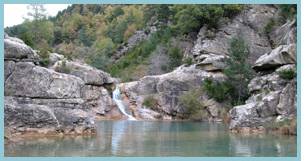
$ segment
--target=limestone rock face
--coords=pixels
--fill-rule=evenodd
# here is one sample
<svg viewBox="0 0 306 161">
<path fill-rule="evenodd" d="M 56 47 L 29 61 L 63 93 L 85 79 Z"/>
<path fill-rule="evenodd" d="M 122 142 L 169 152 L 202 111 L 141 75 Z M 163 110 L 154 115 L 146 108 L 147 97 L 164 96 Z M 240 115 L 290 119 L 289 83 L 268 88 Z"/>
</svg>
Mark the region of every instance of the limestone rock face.
<svg viewBox="0 0 306 161">
<path fill-rule="evenodd" d="M 237 36 L 241 36 L 246 42 L 249 47 L 250 54 L 248 60 L 248 62 L 252 64 L 262 55 L 272 50 L 269 41 L 261 32 L 263 28 L 275 14 L 276 10 L 274 7 L 270 6 L 254 5 L 250 5 L 249 8 L 244 11 L 229 22 L 221 25 L 218 29 L 213 37 L 207 36 L 207 34 L 209 31 L 205 26 L 199 31 L 198 37 L 192 50 L 193 56 L 196 62 L 200 63 L 208 59 L 220 59 L 220 55 L 224 57 L 228 55 L 229 43 L 231 39 Z M 214 69 L 214 65 L 210 67 L 209 66 L 208 70 Z M 221 65 L 222 70 L 223 65 Z"/>
<path fill-rule="evenodd" d="M 277 122 L 278 118 L 283 118 L 291 119 L 296 116 L 296 78 L 289 80 L 284 79 L 279 76 L 278 71 L 290 68 L 295 70 L 295 67 L 291 65 L 287 65 L 279 68 L 274 72 L 270 74 L 265 75 L 256 77 L 252 80 L 248 86 L 250 91 L 252 95 L 248 99 L 245 105 L 236 106 L 230 111 L 231 119 L 230 125 L 230 129 L 238 129 L 244 127 L 258 128 L 265 125 L 273 122 Z"/>
<path fill-rule="evenodd" d="M 80 98 L 80 90 L 84 83 L 80 78 L 70 75 L 59 73 L 49 69 L 37 66 L 32 63 L 28 62 L 20 62 L 16 63 L 14 71 L 7 79 L 5 85 L 5 96 L 20 96 L 42 98 Z"/>
<path fill-rule="evenodd" d="M 5 61 L 4 65 L 5 71 L 5 82 L 4 87 L 5 103 L 5 129 L 10 133 L 14 134 L 19 133 L 36 132 L 40 134 L 52 133 L 53 134 L 61 133 L 68 134 L 72 133 L 76 134 L 95 133 L 95 115 L 99 114 L 103 115 L 114 106 L 109 93 L 103 86 L 113 83 L 113 80 L 109 74 L 84 64 L 73 62 L 68 63 L 71 73 L 60 73 L 47 68 L 35 65 L 35 53 L 31 48 L 27 46 L 20 40 L 16 38 L 12 38 L 6 35 L 5 38 Z M 54 53 L 49 55 L 55 64 L 64 61 L 64 58 L 60 55 Z"/>
<path fill-rule="evenodd" d="M 291 44 L 289 45 L 281 45 L 275 49 L 271 51 L 271 52 L 261 56 L 255 63 L 254 68 L 254 69 L 258 70 L 273 69 L 273 68 L 288 64 L 294 64 L 296 61 L 296 46 L 295 44 Z"/>
<path fill-rule="evenodd" d="M 5 126 L 22 127 L 38 128 L 45 127 L 55 127 L 59 126 L 56 118 L 52 110 L 46 106 L 42 105 L 30 104 L 19 104 L 11 97 L 5 97 L 4 104 L 5 104 L 4 108 L 5 116 Z"/>
<path fill-rule="evenodd" d="M 297 40 L 296 35 L 296 21 L 294 20 L 292 21 L 287 21 L 286 23 L 272 31 L 269 35 L 271 39 L 273 44 L 276 46 L 281 45 L 292 44 L 296 43 Z"/>
<path fill-rule="evenodd" d="M 5 49 L 4 57 L 6 60 L 23 61 L 32 61 L 30 62 L 38 61 L 39 58 L 35 51 L 30 47 L 25 44 L 24 43 L 23 41 L 17 38 L 9 37 L 10 36 L 5 36 L 4 43 L 4 51 Z"/>
<path fill-rule="evenodd" d="M 85 84 L 92 85 L 102 86 L 104 84 L 109 84 L 114 83 L 114 79 L 107 73 L 103 71 L 97 69 L 86 64 L 81 63 L 77 62 L 69 61 L 57 61 L 52 68 L 53 69 L 60 72 L 60 70 L 59 69 L 63 67 L 63 66 L 69 70 L 66 73 L 73 75 L 82 79 L 85 83 Z"/>
</svg>

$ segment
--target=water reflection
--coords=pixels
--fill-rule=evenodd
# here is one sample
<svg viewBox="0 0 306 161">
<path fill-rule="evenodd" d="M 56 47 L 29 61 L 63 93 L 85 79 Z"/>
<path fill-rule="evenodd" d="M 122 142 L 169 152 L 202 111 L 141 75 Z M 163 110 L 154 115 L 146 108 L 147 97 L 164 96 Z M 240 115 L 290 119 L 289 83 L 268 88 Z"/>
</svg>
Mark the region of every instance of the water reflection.
<svg viewBox="0 0 306 161">
<path fill-rule="evenodd" d="M 101 121 L 98 125 L 98 132 L 96 137 L 81 137 L 46 138 L 34 139 L 5 145 L 5 155 L 8 156 L 296 156 L 296 137 L 276 136 L 269 135 L 255 136 L 246 136 L 229 134 L 226 127 L 222 124 L 212 124 L 196 122 L 163 122 L 131 121 Z"/>
</svg>

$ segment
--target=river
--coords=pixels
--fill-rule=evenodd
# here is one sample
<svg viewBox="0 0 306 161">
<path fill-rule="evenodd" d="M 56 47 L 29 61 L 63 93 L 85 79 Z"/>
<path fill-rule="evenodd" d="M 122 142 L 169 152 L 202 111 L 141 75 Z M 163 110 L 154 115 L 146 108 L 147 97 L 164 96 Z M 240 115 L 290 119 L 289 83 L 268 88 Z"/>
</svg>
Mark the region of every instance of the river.
<svg viewBox="0 0 306 161">
<path fill-rule="evenodd" d="M 26 140 L 8 144 L 5 145 L 5 156 L 213 156 L 217 157 L 238 156 L 296 156 L 296 136 L 271 135 L 269 134 L 261 135 L 248 135 L 232 134 L 228 132 L 226 125 L 219 123 L 193 122 L 181 121 L 132 121 L 99 121 L 97 124 L 97 136 L 81 136 L 37 138 L 30 138 Z"/>
</svg>

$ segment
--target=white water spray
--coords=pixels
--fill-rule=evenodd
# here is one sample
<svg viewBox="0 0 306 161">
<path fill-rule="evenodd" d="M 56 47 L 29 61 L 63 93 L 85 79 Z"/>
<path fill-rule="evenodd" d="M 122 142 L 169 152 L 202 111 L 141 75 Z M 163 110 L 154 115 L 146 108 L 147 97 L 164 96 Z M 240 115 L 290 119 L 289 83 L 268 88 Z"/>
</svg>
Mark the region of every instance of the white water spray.
<svg viewBox="0 0 306 161">
<path fill-rule="evenodd" d="M 125 107 L 121 99 L 121 95 L 120 90 L 118 86 L 119 85 L 116 85 L 116 89 L 114 90 L 112 94 L 113 94 L 113 99 L 117 105 L 122 114 L 123 114 L 128 117 L 129 120 L 136 120 L 133 116 L 128 114 L 125 110 Z"/>
</svg>

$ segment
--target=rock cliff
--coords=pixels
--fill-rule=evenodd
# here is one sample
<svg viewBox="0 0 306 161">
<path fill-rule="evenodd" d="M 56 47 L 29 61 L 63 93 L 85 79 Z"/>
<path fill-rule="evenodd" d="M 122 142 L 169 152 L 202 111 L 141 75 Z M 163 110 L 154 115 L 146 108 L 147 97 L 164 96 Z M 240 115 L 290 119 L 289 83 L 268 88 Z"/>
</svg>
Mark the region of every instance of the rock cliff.
<svg viewBox="0 0 306 161">
<path fill-rule="evenodd" d="M 5 73 L 4 78 L 5 82 L 4 86 L 5 104 L 4 108 L 5 118 L 5 126 L 7 134 L 17 134 L 29 132 L 37 133 L 56 134 L 60 133 L 71 134 L 95 133 L 95 114 L 104 114 L 109 111 L 115 106 L 108 91 L 104 88 L 111 84 L 115 81 L 109 74 L 84 64 L 75 62 L 68 61 L 64 67 L 70 70 L 65 73 L 57 72 L 55 70 L 39 66 L 39 58 L 35 52 L 20 39 L 9 37 L 6 35 L 4 39 L 5 55 L 4 69 Z M 52 53 L 50 57 L 54 63 L 54 69 L 59 69 L 63 68 L 63 57 Z"/>
</svg>

